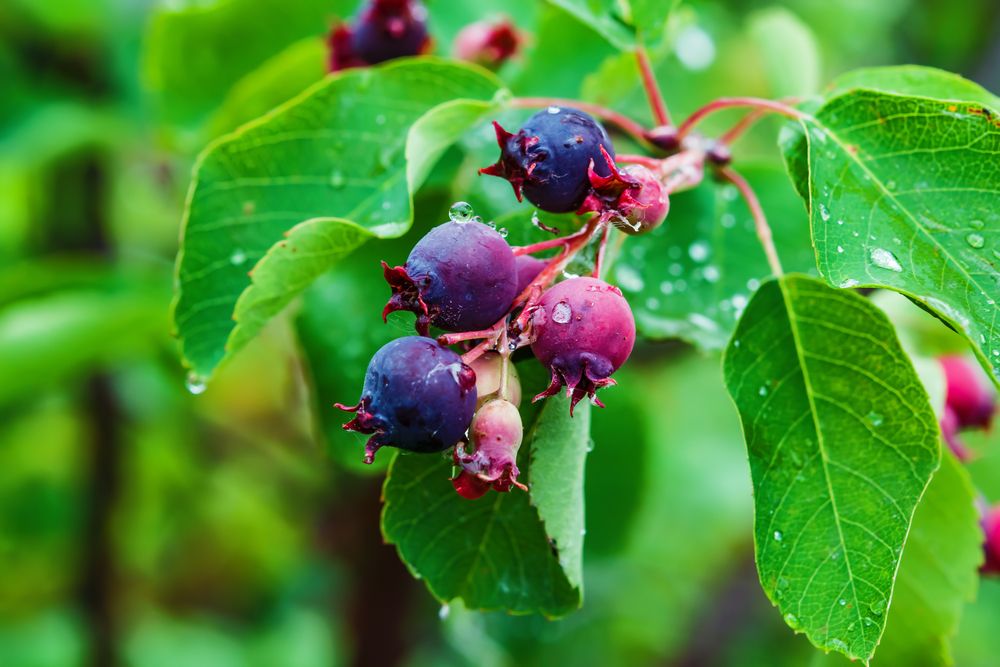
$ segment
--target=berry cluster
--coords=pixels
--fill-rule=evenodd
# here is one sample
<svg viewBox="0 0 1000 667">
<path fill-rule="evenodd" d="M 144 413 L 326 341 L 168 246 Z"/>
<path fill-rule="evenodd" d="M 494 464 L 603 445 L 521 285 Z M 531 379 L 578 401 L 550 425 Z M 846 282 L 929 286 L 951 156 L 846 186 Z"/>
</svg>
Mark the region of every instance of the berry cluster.
<svg viewBox="0 0 1000 667">
<path fill-rule="evenodd" d="M 996 408 L 996 393 L 990 380 L 976 363 L 962 356 L 945 356 L 938 359 L 944 374 L 946 383 L 945 407 L 940 423 L 943 436 L 953 453 L 962 461 L 968 461 L 973 457 L 972 453 L 959 437 L 961 432 L 974 429 L 990 430 Z M 1000 575 L 1000 504 L 990 509 L 984 506 L 981 523 L 985 536 L 983 573 Z"/>
<path fill-rule="evenodd" d="M 620 290 L 598 278 L 611 224 L 631 234 L 647 231 L 662 223 L 668 208 L 666 192 L 654 173 L 644 167 L 616 167 L 613 146 L 604 128 L 589 115 L 576 109 L 551 107 L 533 115 L 515 135 L 494 124 L 501 153 L 498 162 L 480 172 L 509 179 L 519 200 L 522 194 L 540 209 L 552 212 L 575 212 L 584 217 L 579 232 L 526 246 L 512 247 L 492 225 L 484 224 L 463 201 L 451 206 L 450 221 L 434 228 L 416 243 L 402 266 L 381 265 L 392 292 L 382 316 L 398 310 L 414 312 L 417 335 L 394 340 L 378 351 L 369 364 L 360 401 L 352 407 L 337 406 L 357 413 L 343 428 L 370 435 L 364 457 L 370 463 L 379 447 L 390 446 L 415 452 L 438 452 L 451 449 L 456 472 L 451 482 L 460 495 L 474 500 L 492 489 L 502 492 L 525 487 L 518 480 L 517 456 L 523 437 L 520 382 L 510 358 L 515 350 L 526 346 L 550 373 L 549 385 L 532 400 L 536 401 L 567 391 L 571 411 L 584 396 L 603 408 L 596 390 L 615 383 L 611 375 L 627 361 L 635 341 L 635 325 L 631 310 Z M 570 276 L 563 271 L 575 254 L 592 243 L 597 246 L 593 276 Z M 531 255 L 552 250 L 558 253 L 545 259 Z M 432 326 L 442 332 L 436 339 L 429 337 Z"/>
</svg>

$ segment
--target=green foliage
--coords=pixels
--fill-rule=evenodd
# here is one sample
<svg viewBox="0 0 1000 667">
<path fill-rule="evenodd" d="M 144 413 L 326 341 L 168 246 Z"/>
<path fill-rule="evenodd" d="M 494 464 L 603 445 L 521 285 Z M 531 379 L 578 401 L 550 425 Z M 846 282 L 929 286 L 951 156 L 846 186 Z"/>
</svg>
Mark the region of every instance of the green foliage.
<svg viewBox="0 0 1000 667">
<path fill-rule="evenodd" d="M 804 632 L 817 647 L 869 661 L 882 634 L 899 563 L 914 511 L 939 460 L 939 430 L 927 396 L 884 315 L 864 299 L 804 277 L 792 276 L 770 281 L 755 295 L 735 332 L 725 359 L 726 383 L 742 416 L 755 491 L 757 563 L 764 589 L 793 630 Z"/>
</svg>

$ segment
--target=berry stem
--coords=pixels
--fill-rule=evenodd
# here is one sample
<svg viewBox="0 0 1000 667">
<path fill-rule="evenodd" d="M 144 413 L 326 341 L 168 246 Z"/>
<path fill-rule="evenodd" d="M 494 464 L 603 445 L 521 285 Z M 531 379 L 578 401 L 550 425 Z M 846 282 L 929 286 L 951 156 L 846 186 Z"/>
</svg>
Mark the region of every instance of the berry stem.
<svg viewBox="0 0 1000 667">
<path fill-rule="evenodd" d="M 464 341 L 494 337 L 503 331 L 503 327 L 495 325 L 488 329 L 475 331 L 444 334 L 438 337 L 438 342 L 443 345 L 453 345 Z"/>
<path fill-rule="evenodd" d="M 550 106 L 564 106 L 584 111 L 602 120 L 614 125 L 641 144 L 648 145 L 648 141 L 645 137 L 646 130 L 641 124 L 622 114 L 602 106 L 581 101 L 561 98 L 535 97 L 518 97 L 511 100 L 510 105 L 515 108 L 534 108 Z"/>
<path fill-rule="evenodd" d="M 659 126 L 672 126 L 671 119 L 665 102 L 654 74 L 646 51 L 643 46 L 638 46 L 635 51 L 636 60 L 642 77 L 644 87 L 655 119 Z"/>
<path fill-rule="evenodd" d="M 615 162 L 625 164 L 636 164 L 644 166 L 658 172 L 662 167 L 663 160 L 646 156 L 631 154 L 618 154 L 615 158 Z"/>
<path fill-rule="evenodd" d="M 792 119 L 803 119 L 807 115 L 792 107 L 781 102 L 759 98 L 747 97 L 735 97 L 733 98 L 720 98 L 698 109 L 678 126 L 677 139 L 680 140 L 687 136 L 697 123 L 710 114 L 723 109 L 735 107 L 750 107 L 768 112 L 778 113 Z"/>
<path fill-rule="evenodd" d="M 512 247 L 513 253 L 516 256 L 528 255 L 566 245 L 572 243 L 574 239 L 589 233 L 585 227 L 579 231 L 566 236 L 550 239 L 525 246 Z"/>
<path fill-rule="evenodd" d="M 762 246 L 772 273 L 776 276 L 782 276 L 783 272 L 773 240 L 773 236 L 765 215 L 754 190 L 744 178 L 730 167 L 719 168 L 719 173 L 737 188 L 746 202 L 753 218 L 757 235 Z"/>
<path fill-rule="evenodd" d="M 700 184 L 704 176 L 704 169 L 705 153 L 701 150 L 687 150 L 671 156 L 660 161 L 660 173 L 669 175 L 662 180 L 663 190 L 668 194 L 672 194 L 676 192 L 693 188 Z"/>
<path fill-rule="evenodd" d="M 611 225 L 605 224 L 602 231 L 598 248 L 595 258 L 594 270 L 592 274 L 594 278 L 600 279 L 601 272 L 607 247 Z"/>
</svg>

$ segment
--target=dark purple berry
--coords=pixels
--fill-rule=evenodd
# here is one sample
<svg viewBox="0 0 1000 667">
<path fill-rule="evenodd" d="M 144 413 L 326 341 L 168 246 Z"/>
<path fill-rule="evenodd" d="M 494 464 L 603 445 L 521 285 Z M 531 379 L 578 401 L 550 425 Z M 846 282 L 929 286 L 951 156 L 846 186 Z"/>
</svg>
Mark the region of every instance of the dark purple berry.
<svg viewBox="0 0 1000 667">
<path fill-rule="evenodd" d="M 517 284 L 518 282 L 517 294 L 522 293 L 540 272 L 547 266 L 548 262 L 534 257 L 530 255 L 521 255 L 516 257 Z"/>
<path fill-rule="evenodd" d="M 512 23 L 507 18 L 496 21 L 481 21 L 470 24 L 461 30 L 455 40 L 453 51 L 456 58 L 470 61 L 495 70 L 517 53 L 523 42 L 523 38 Z"/>
<path fill-rule="evenodd" d="M 614 150 L 605 129 L 589 115 L 578 110 L 553 106 L 534 114 L 515 135 L 493 122 L 501 152 L 498 162 L 480 170 L 480 173 L 502 177 L 510 182 L 519 201 L 523 195 L 540 209 L 557 213 L 577 211 L 591 189 L 587 171 L 593 161 L 598 175 L 611 175 L 600 152 L 602 148 L 613 158 Z"/>
<path fill-rule="evenodd" d="M 464 498 L 475 499 L 484 494 L 489 487 L 499 492 L 509 492 L 514 485 L 525 491 L 526 486 L 518 482 L 519 470 L 516 464 L 517 455 L 523 438 L 523 425 L 517 407 L 507 400 L 495 399 L 487 402 L 477 411 L 470 426 L 471 452 L 462 447 L 455 447 L 454 461 L 462 470 L 452 481 L 455 488 Z"/>
<path fill-rule="evenodd" d="M 385 445 L 416 452 L 435 452 L 447 449 L 462 439 L 471 422 L 476 405 L 475 372 L 453 351 L 428 338 L 410 336 L 393 340 L 376 352 L 368 367 L 359 403 L 351 408 L 337 403 L 338 408 L 358 413 L 343 428 L 371 435 L 365 448 L 365 463 L 371 463 L 377 450 Z"/>
<path fill-rule="evenodd" d="M 585 396 L 590 396 L 597 405 L 604 407 L 595 396 L 596 389 L 615 383 L 610 377 L 627 359 L 635 342 L 635 323 L 630 307 L 618 288 L 596 278 L 578 277 L 559 282 L 544 294 L 531 320 L 534 338 L 531 351 L 551 371 L 551 382 L 547 389 L 536 396 L 534 400 L 557 394 L 563 385 L 571 397 L 571 408 Z"/>
<path fill-rule="evenodd" d="M 383 261 L 384 274 L 393 293 L 383 312 L 383 317 L 396 310 L 409 310 L 417 314 L 417 331 L 425 336 L 431 324 L 447 331 L 473 331 L 487 328 L 494 324 L 507 312 L 517 294 L 517 275 L 513 251 L 497 231 L 482 223 L 453 221 L 434 228 L 414 246 L 404 266 L 390 267 Z"/>
<path fill-rule="evenodd" d="M 997 505 L 986 511 L 981 523 L 985 534 L 985 560 L 980 571 L 986 574 L 1000 575 L 1000 505 Z"/>
<path fill-rule="evenodd" d="M 427 51 L 430 45 L 426 22 L 428 12 L 418 0 L 370 0 L 360 11 L 350 25 L 337 25 L 329 38 L 331 50 L 330 71 L 336 71 L 350 67 L 372 65 L 396 58 L 418 55 Z"/>
<path fill-rule="evenodd" d="M 939 359 L 946 378 L 946 406 L 953 410 L 956 417 L 958 430 L 970 428 L 989 428 L 996 406 L 996 393 L 989 379 L 979 366 L 962 356 L 944 356 Z"/>
</svg>

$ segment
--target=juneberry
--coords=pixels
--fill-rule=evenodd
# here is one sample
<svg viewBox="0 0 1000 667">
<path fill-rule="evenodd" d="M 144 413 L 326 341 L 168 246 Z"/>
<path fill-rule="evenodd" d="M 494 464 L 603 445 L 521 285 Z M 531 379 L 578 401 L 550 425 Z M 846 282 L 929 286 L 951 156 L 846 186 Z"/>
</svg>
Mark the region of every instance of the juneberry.
<svg viewBox="0 0 1000 667">
<path fill-rule="evenodd" d="M 954 411 L 959 430 L 970 428 L 989 428 L 996 405 L 996 393 L 989 379 L 978 365 L 962 356 L 943 356 L 939 360 L 945 375 L 946 385 L 946 406 Z"/>
<path fill-rule="evenodd" d="M 376 64 L 395 58 L 418 55 L 427 51 L 431 45 L 426 23 L 427 10 L 418 0 L 371 0 L 365 4 L 351 23 L 336 25 L 329 38 L 331 54 L 329 67 L 331 71 Z"/>
<path fill-rule="evenodd" d="M 509 492 L 514 485 L 523 490 L 528 488 L 518 481 L 519 472 L 516 460 L 523 436 L 523 426 L 517 407 L 509 401 L 497 398 L 489 401 L 479 408 L 472 420 L 470 428 L 471 452 L 457 445 L 454 455 L 455 463 L 461 470 L 452 483 L 461 496 L 471 499 L 479 498 L 490 488 L 500 492 Z"/>
<path fill-rule="evenodd" d="M 430 338 L 409 336 L 391 341 L 377 351 L 368 366 L 360 400 L 353 408 L 337 404 L 340 409 L 356 412 L 355 417 L 344 425 L 344 429 L 371 435 L 365 447 L 365 463 L 371 463 L 377 450 L 385 445 L 416 452 L 433 452 L 445 450 L 462 439 L 471 422 L 476 403 L 476 379 L 474 371 L 454 352 Z"/>
<path fill-rule="evenodd" d="M 644 233 L 656 228 L 664 221 L 669 210 L 669 198 L 660 180 L 653 171 L 643 165 L 628 165 L 619 170 L 610 155 L 602 149 L 602 158 L 610 175 L 601 176 L 592 165 L 588 171 L 591 189 L 580 208 L 579 212 L 596 212 L 624 232 L 635 235 Z"/>
<path fill-rule="evenodd" d="M 476 374 L 476 381 L 477 401 L 480 406 L 484 403 L 497 397 L 501 389 L 502 375 L 504 362 L 503 358 L 499 353 L 491 351 L 485 353 L 468 364 Z M 508 363 L 507 368 L 506 389 L 505 393 L 508 399 L 516 406 L 520 404 L 521 396 L 521 389 L 519 377 L 514 364 Z"/>
<path fill-rule="evenodd" d="M 593 163 L 598 175 L 609 176 L 610 172 L 602 156 L 602 149 L 614 158 L 614 150 L 605 129 L 589 115 L 576 109 L 552 106 L 531 116 L 515 135 L 493 122 L 501 152 L 500 158 L 494 165 L 481 169 L 480 173 L 501 177 L 510 181 L 519 202 L 523 196 L 542 210 L 558 213 L 577 211 L 590 191 L 589 167 Z"/>
<path fill-rule="evenodd" d="M 508 310 L 517 294 L 517 273 L 513 251 L 501 235 L 488 225 L 473 221 L 452 221 L 434 228 L 415 245 L 403 266 L 391 267 L 383 261 L 384 275 L 392 290 L 392 295 L 383 311 L 383 317 L 396 310 L 409 310 L 417 314 L 416 329 L 425 336 L 431 324 L 447 331 L 470 331 L 484 329 L 496 323 Z"/>
<path fill-rule="evenodd" d="M 530 255 L 521 255 L 516 258 L 517 284 L 517 294 L 521 294 L 547 265 L 546 261 L 534 257 Z"/>
<path fill-rule="evenodd" d="M 1000 505 L 997 505 L 986 511 L 982 519 L 981 524 L 985 534 L 984 548 L 985 552 L 985 558 L 981 571 L 986 574 L 1000 575 Z"/>
<path fill-rule="evenodd" d="M 532 352 L 551 372 L 551 381 L 546 390 L 536 396 L 535 400 L 557 394 L 564 385 L 571 398 L 571 408 L 585 396 L 590 396 L 598 406 L 603 406 L 595 396 L 596 389 L 615 383 L 610 375 L 624 364 L 631 352 L 635 341 L 635 324 L 630 307 L 618 288 L 595 278 L 577 277 L 560 282 L 545 292 L 531 318 L 533 335 Z"/>
<path fill-rule="evenodd" d="M 455 40 L 453 51 L 456 58 L 471 61 L 491 69 L 497 69 L 518 51 L 522 43 L 523 39 L 512 23 L 507 18 L 496 21 L 481 21 L 470 24 L 461 30 Z"/>
</svg>

